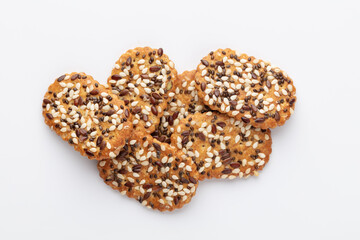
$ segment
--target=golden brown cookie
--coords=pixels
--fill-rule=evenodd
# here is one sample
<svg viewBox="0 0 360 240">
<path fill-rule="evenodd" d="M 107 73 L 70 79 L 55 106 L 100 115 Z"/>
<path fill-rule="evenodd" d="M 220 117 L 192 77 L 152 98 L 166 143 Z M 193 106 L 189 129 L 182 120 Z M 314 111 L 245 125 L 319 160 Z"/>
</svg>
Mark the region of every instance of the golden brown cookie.
<svg viewBox="0 0 360 240">
<path fill-rule="evenodd" d="M 196 77 L 196 86 L 199 92 L 199 98 L 212 109 L 228 115 L 244 122 L 263 129 L 272 128 L 283 125 L 293 112 L 296 99 L 296 91 L 292 80 L 285 72 L 278 68 L 273 66 L 268 62 L 251 57 L 245 54 L 241 54 L 231 49 L 218 49 L 203 58 L 197 68 Z"/>
<path fill-rule="evenodd" d="M 188 156 L 190 156 L 195 163 L 200 174 L 199 181 L 208 178 L 227 178 L 232 179 L 238 177 L 246 177 L 250 175 L 258 175 L 258 171 L 263 169 L 269 158 L 272 143 L 270 130 L 263 130 L 259 128 L 255 128 L 248 124 L 225 115 L 214 112 L 208 112 L 206 113 L 197 113 L 189 115 L 187 118 L 181 120 L 171 137 L 171 143 L 181 149 Z"/>
<path fill-rule="evenodd" d="M 50 85 L 47 92 L 44 97 L 42 106 L 45 123 L 66 141 L 72 145 L 78 151 L 83 155 L 91 159 L 101 160 L 102 159 L 116 157 L 120 150 L 125 144 L 125 140 L 129 137 L 132 130 L 130 110 L 125 106 L 124 102 L 120 100 L 107 89 L 92 78 L 91 76 L 84 73 L 72 73 L 63 75 L 56 79 L 54 83 Z"/>
<path fill-rule="evenodd" d="M 176 80 L 177 72 L 172 61 L 163 52 L 163 48 L 155 49 L 147 47 L 141 48 L 140 47 L 129 50 L 119 58 L 108 80 L 108 84 L 114 94 L 118 95 L 120 99 L 125 101 L 125 103 L 130 109 L 134 116 L 133 118 L 134 130 L 143 131 L 149 133 L 153 132 L 160 121 L 160 117 L 163 115 L 163 111 L 166 107 L 168 97 L 174 96 L 173 89 L 173 82 Z"/>
<path fill-rule="evenodd" d="M 209 107 L 205 106 L 202 102 L 198 97 L 197 89 L 195 87 L 195 76 L 196 70 L 186 71 L 179 75 L 177 79 L 174 83 L 174 87 L 175 95 L 169 99 L 167 107 L 164 111 L 164 115 L 161 119 L 161 121 L 157 129 L 152 135 L 161 142 L 165 142 L 170 143 L 170 137 L 176 127 L 181 119 L 186 118 L 190 114 L 197 112 L 206 112 L 210 110 Z"/>
<path fill-rule="evenodd" d="M 195 194 L 198 183 L 198 174 L 195 166 L 191 159 L 182 157 L 182 153 L 175 148 L 165 143 L 160 142 L 148 135 L 133 135 L 115 159 L 109 159 L 101 161 L 98 164 L 100 175 L 108 185 L 126 195 L 137 200 L 144 206 L 162 211 L 166 210 L 171 211 L 175 209 L 180 208 L 185 204 L 189 203 L 191 199 Z"/>
</svg>

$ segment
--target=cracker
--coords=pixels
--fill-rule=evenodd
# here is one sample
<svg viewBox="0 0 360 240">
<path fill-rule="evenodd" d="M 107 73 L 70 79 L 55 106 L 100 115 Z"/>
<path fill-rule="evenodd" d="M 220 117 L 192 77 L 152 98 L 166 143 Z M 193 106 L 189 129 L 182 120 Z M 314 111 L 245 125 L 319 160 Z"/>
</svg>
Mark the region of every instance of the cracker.
<svg viewBox="0 0 360 240">
<path fill-rule="evenodd" d="M 251 57 L 245 54 L 241 54 L 231 49 L 218 49 L 203 58 L 198 66 L 195 77 L 196 81 L 196 86 L 199 92 L 199 96 L 203 101 L 207 105 L 212 109 L 228 115 L 244 122 L 265 129 L 283 125 L 294 111 L 294 106 L 296 99 L 296 90 L 290 77 L 282 70 L 273 66 L 268 62 Z"/>
<path fill-rule="evenodd" d="M 101 176 L 107 185 L 127 196 L 136 199 L 143 205 L 153 209 L 157 209 L 161 211 L 171 211 L 178 208 L 189 202 L 194 195 L 198 184 L 198 175 L 195 164 L 188 158 L 182 158 L 182 153 L 175 148 L 165 143 L 160 142 L 148 135 L 134 135 L 124 147 L 116 158 L 104 160 L 98 163 L 98 168 Z"/>
<path fill-rule="evenodd" d="M 114 157 L 118 154 L 120 150 L 125 144 L 125 140 L 129 137 L 132 130 L 130 110 L 125 106 L 124 102 L 120 100 L 107 89 L 92 78 L 91 76 L 84 73 L 73 73 L 63 75 L 56 79 L 54 83 L 50 85 L 47 92 L 44 97 L 42 107 L 46 124 L 84 156 L 86 156 L 90 159 L 95 159 L 99 160 Z"/>
<path fill-rule="evenodd" d="M 186 71 L 179 75 L 177 79 L 174 83 L 174 88 L 175 94 L 168 102 L 167 108 L 164 110 L 164 114 L 158 127 L 154 133 L 151 134 L 160 141 L 170 143 L 170 137 L 176 127 L 181 119 L 186 118 L 190 114 L 197 112 L 206 112 L 210 110 L 209 107 L 205 106 L 202 102 L 198 97 L 197 89 L 195 87 L 195 76 L 196 70 Z"/>
<path fill-rule="evenodd" d="M 238 120 L 231 118 L 226 115 L 214 112 L 208 112 L 206 113 L 197 113 L 189 115 L 186 119 L 181 120 L 175 131 L 171 137 L 171 143 L 179 148 L 183 150 L 184 154 L 191 157 L 195 163 L 200 174 L 199 181 L 208 178 L 226 178 L 233 179 L 237 177 L 241 178 L 253 175 L 258 175 L 258 171 L 263 169 L 266 163 L 268 162 L 272 144 L 271 133 L 269 129 L 263 130 L 259 128 L 255 128 L 250 125 Z"/>
<path fill-rule="evenodd" d="M 168 56 L 164 54 L 162 48 L 154 49 L 147 47 L 141 48 L 140 47 L 129 50 L 119 58 L 108 80 L 108 84 L 114 94 L 118 95 L 120 99 L 125 101 L 126 104 L 130 109 L 134 116 L 133 123 L 136 130 L 151 133 L 159 123 L 160 119 L 167 104 L 166 102 L 169 96 L 173 96 L 173 83 L 176 79 L 177 73 L 173 62 L 169 60 Z"/>
</svg>

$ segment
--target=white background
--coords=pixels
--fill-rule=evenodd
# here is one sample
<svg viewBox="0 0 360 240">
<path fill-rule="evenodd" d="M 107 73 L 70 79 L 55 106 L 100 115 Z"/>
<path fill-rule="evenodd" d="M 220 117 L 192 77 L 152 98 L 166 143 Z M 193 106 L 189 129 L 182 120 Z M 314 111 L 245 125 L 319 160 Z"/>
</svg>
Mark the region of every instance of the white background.
<svg viewBox="0 0 360 240">
<path fill-rule="evenodd" d="M 360 155 L 359 104 L 360 8 L 359 1 L 224 1 L 102 1 L 8 1 L 0 0 L 0 97 L 1 111 L 0 156 L 1 160 L 0 187 L 0 239 L 225 239 L 360 239 Z M 190 204 L 172 213 L 162 213 L 144 208 L 137 202 L 121 195 L 104 184 L 98 175 L 95 161 L 89 161 L 74 151 L 44 124 L 41 109 L 42 99 L 48 85 L 65 72 L 83 71 L 94 76 L 98 81 L 105 83 L 115 61 L 127 49 L 147 45 L 157 48 L 162 47 L 175 63 L 179 72 L 194 69 L 202 57 L 213 49 L 230 47 L 269 61 L 283 69 L 294 79 L 298 97 L 295 113 L 285 125 L 273 130 L 273 151 L 270 161 L 258 178 L 228 181 L 213 180 L 201 182 L 196 195 Z"/>
</svg>

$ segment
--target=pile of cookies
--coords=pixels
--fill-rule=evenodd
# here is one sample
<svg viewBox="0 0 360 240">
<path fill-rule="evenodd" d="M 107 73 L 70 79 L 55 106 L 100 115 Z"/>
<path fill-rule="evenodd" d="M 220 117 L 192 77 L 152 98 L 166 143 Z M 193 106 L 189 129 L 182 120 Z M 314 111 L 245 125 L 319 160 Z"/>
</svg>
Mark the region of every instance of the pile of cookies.
<svg viewBox="0 0 360 240">
<path fill-rule="evenodd" d="M 105 183 L 121 193 L 137 200 L 143 205 L 153 209 L 172 211 L 188 203 L 195 194 L 199 181 L 212 178 L 245 178 L 252 175 L 257 176 L 269 160 L 272 142 L 270 129 L 282 125 L 293 114 L 296 97 L 296 91 L 292 81 L 285 72 L 267 62 L 230 49 L 219 49 L 202 58 L 196 70 L 188 71 L 178 75 L 173 62 L 164 53 L 162 48 L 156 49 L 146 47 L 132 49 L 123 54 L 115 64 L 106 84 L 101 84 L 85 73 L 71 73 L 60 76 L 49 87 L 44 97 L 42 105 L 45 123 L 84 156 L 98 161 L 98 170 Z"/>
</svg>

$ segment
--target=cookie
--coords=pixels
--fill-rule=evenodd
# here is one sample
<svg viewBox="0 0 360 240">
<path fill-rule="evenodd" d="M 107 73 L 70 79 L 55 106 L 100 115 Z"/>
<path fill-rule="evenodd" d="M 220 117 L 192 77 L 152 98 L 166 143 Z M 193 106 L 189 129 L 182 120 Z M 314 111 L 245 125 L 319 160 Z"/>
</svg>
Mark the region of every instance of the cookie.
<svg viewBox="0 0 360 240">
<path fill-rule="evenodd" d="M 142 131 L 149 133 L 153 132 L 160 121 L 163 111 L 166 107 L 168 98 L 174 95 L 172 91 L 174 82 L 177 76 L 177 72 L 172 61 L 163 52 L 163 48 L 155 49 L 147 47 L 142 48 L 137 48 L 129 50 L 119 58 L 108 80 L 108 85 L 112 90 L 120 99 L 125 101 L 125 103 L 130 109 L 134 116 L 133 122 L 135 130 Z"/>
<path fill-rule="evenodd" d="M 160 141 L 170 143 L 170 135 L 174 132 L 174 128 L 178 125 L 180 120 L 187 117 L 190 114 L 197 112 L 206 112 L 210 110 L 198 97 L 197 89 L 195 87 L 195 76 L 196 70 L 186 71 L 179 75 L 177 79 L 174 83 L 174 88 L 175 94 L 168 102 L 167 108 L 164 110 L 164 114 L 158 127 L 154 133 L 151 134 Z"/>
<path fill-rule="evenodd" d="M 208 178 L 226 178 L 233 179 L 237 177 L 242 178 L 251 175 L 258 175 L 258 171 L 263 169 L 268 160 L 272 150 L 271 147 L 272 142 L 270 129 L 265 130 L 251 126 L 250 124 L 246 124 L 242 121 L 231 118 L 226 115 L 214 112 L 208 112 L 206 113 L 195 113 L 180 121 L 171 137 L 171 143 L 180 149 L 196 163 L 197 169 L 200 174 L 199 181 Z"/>
<path fill-rule="evenodd" d="M 180 208 L 185 204 L 189 203 L 195 192 L 198 185 L 198 175 L 195 164 L 188 158 L 182 158 L 182 153 L 175 148 L 165 143 L 160 142 L 148 135 L 133 135 L 132 137 L 120 152 L 116 158 L 104 160 L 97 163 L 101 178 L 103 178 L 106 184 L 131 198 L 138 200 L 141 204 L 150 208 L 162 211 L 171 211 L 175 209 Z"/>
<path fill-rule="evenodd" d="M 56 79 L 54 83 L 50 85 L 44 97 L 42 105 L 44 118 L 46 124 L 84 156 L 86 156 L 90 159 L 95 159 L 99 160 L 103 159 L 116 157 L 120 150 L 125 144 L 125 140 L 130 136 L 132 129 L 130 110 L 125 106 L 124 102 L 120 100 L 107 89 L 92 78 L 91 76 L 84 73 L 73 73 L 63 75 Z"/>
<path fill-rule="evenodd" d="M 251 57 L 245 54 L 241 54 L 231 49 L 219 49 L 203 58 L 198 66 L 195 77 L 199 94 L 199 98 L 212 109 L 228 115 L 244 122 L 263 129 L 272 128 L 283 125 L 288 118 L 293 114 L 296 97 L 296 90 L 290 77 L 282 70 L 273 66 L 268 62 Z"/>
</svg>

